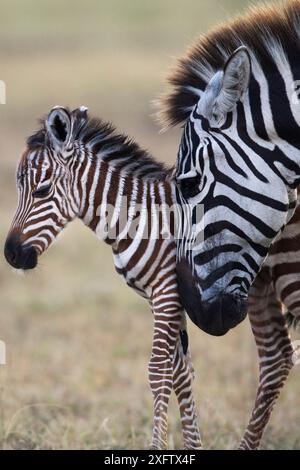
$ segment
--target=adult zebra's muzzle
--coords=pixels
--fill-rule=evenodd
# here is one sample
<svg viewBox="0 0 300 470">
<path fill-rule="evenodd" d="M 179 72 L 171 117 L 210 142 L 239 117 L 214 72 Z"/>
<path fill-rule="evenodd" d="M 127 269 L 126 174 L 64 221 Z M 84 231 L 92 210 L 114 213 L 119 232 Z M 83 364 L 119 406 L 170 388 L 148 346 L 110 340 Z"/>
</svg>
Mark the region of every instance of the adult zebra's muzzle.
<svg viewBox="0 0 300 470">
<path fill-rule="evenodd" d="M 35 268 L 37 264 L 37 260 L 38 256 L 35 248 L 29 245 L 23 245 L 18 236 L 14 234 L 10 234 L 7 238 L 4 249 L 4 254 L 7 261 L 11 266 L 17 269 L 22 269 L 26 270 Z"/>
<path fill-rule="evenodd" d="M 182 261 L 178 263 L 176 268 L 178 281 L 178 288 L 182 304 L 191 320 L 201 329 L 208 334 L 215 336 L 224 336 L 228 331 L 236 326 L 245 319 L 247 312 L 247 302 L 244 298 L 227 294 L 221 294 L 212 301 L 202 301 L 200 293 L 196 285 L 191 269 L 186 261 Z"/>
</svg>

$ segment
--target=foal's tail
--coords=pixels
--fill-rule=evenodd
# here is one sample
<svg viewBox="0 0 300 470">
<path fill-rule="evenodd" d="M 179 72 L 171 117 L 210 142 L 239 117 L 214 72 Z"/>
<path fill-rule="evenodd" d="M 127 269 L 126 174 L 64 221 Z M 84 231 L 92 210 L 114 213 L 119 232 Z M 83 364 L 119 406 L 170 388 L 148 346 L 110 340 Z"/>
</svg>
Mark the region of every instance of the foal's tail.
<svg viewBox="0 0 300 470">
<path fill-rule="evenodd" d="M 189 342 L 188 334 L 186 329 L 184 330 L 180 330 L 180 338 L 184 354 L 186 355 L 188 350 Z"/>
<path fill-rule="evenodd" d="M 300 326 L 300 317 L 295 315 L 289 311 L 285 313 L 285 318 L 287 325 L 289 329 L 299 330 Z"/>
<path fill-rule="evenodd" d="M 183 352 L 186 356 L 188 350 L 189 344 L 189 340 L 188 336 L 187 327 L 186 314 L 184 310 L 183 310 L 181 314 L 180 336 L 180 338 L 183 351 Z"/>
</svg>

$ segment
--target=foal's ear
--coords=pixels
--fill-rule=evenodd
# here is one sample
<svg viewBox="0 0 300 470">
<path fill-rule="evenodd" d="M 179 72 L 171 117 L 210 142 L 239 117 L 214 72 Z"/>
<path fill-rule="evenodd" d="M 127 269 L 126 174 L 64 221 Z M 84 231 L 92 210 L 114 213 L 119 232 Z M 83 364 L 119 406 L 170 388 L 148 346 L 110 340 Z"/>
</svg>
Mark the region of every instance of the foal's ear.
<svg viewBox="0 0 300 470">
<path fill-rule="evenodd" d="M 58 150 L 62 150 L 67 147 L 70 142 L 72 135 L 72 120 L 70 112 L 66 108 L 59 106 L 55 106 L 50 112 L 46 120 L 46 128 L 48 137 L 52 145 Z"/>
<path fill-rule="evenodd" d="M 199 102 L 199 112 L 210 121 L 211 125 L 217 126 L 222 124 L 226 118 L 227 113 L 232 112 L 238 101 L 242 99 L 248 88 L 251 71 L 251 62 L 250 55 L 246 47 L 242 46 L 235 51 L 228 59 L 222 71 L 218 72 L 213 76 Z"/>
<path fill-rule="evenodd" d="M 88 121 L 88 108 L 84 106 L 79 107 L 81 108 L 77 108 L 72 111 L 71 115 L 73 126 L 73 137 L 76 138 L 81 130 L 86 124 Z"/>
</svg>

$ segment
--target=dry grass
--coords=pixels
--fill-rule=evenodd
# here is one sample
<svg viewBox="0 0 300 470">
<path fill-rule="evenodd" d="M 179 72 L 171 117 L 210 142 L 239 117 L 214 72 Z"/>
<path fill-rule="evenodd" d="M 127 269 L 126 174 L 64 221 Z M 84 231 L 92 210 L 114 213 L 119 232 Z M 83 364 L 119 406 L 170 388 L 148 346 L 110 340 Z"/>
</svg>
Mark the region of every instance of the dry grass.
<svg viewBox="0 0 300 470">
<path fill-rule="evenodd" d="M 146 367 L 150 351 L 152 320 L 147 304 L 127 288 L 113 270 L 110 250 L 99 243 L 85 227 L 75 224 L 65 232 L 60 241 L 44 257 L 38 270 L 23 277 L 17 276 L 5 266 L 1 270 L 2 299 L 1 322 L 1 334 L 7 345 L 7 365 L 1 368 L 1 433 L 4 448 L 146 448 L 150 438 L 152 406 L 151 395 L 147 385 Z M 256 355 L 248 321 L 222 339 L 211 338 L 191 326 L 191 344 L 196 372 L 195 391 L 205 446 L 209 448 L 235 448 L 246 422 L 254 396 L 256 381 Z M 297 424 L 300 416 L 299 406 L 300 378 L 296 369 L 275 411 L 263 445 L 268 448 L 299 448 L 300 442 Z M 181 444 L 178 412 L 173 401 L 170 416 L 171 443 L 179 449 Z"/>
<path fill-rule="evenodd" d="M 1 308 L 0 313 L 0 338 L 7 344 L 7 366 L 0 366 L 0 440 L 3 448 L 84 449 L 146 448 L 150 440 L 152 412 L 152 399 L 147 383 L 146 369 L 151 343 L 152 320 L 147 304 L 127 288 L 114 271 L 110 249 L 96 240 L 92 234 L 78 223 L 74 223 L 43 258 L 37 271 L 22 277 L 15 275 L 1 257 L 0 268 Z M 113 121 L 164 160 L 174 161 L 178 142 L 178 131 L 161 137 L 150 117 L 151 109 L 148 104 L 162 88 L 161 76 L 166 70 L 170 56 L 180 52 L 195 34 L 248 2 L 156 0 L 124 2 L 120 0 L 75 2 L 72 16 L 62 2 L 10 2 L 1 0 L 1 25 L 0 78 L 7 82 L 7 106 L 0 106 L 0 211 L 1 215 L 0 242 L 2 247 L 15 205 L 14 169 L 26 136 L 32 129 L 38 116 L 55 104 L 88 105 L 94 113 Z M 246 424 L 254 398 L 257 377 L 255 348 L 249 326 L 248 321 L 222 339 L 211 338 L 190 325 L 192 353 L 196 370 L 195 393 L 205 448 L 235 448 Z M 263 444 L 264 449 L 300 448 L 299 423 L 300 417 L 300 376 L 298 367 L 293 373 L 274 413 Z M 178 449 L 181 445 L 178 411 L 173 400 L 170 415 L 170 445 Z"/>
</svg>

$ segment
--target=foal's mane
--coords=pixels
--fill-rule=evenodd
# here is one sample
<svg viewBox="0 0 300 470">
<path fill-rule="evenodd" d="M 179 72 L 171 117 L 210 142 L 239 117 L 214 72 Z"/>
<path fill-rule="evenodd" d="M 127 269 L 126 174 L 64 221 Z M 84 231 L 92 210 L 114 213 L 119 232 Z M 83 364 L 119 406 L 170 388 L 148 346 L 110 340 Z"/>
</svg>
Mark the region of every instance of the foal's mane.
<svg viewBox="0 0 300 470">
<path fill-rule="evenodd" d="M 168 168 L 162 163 L 157 161 L 144 149 L 138 145 L 135 141 L 124 134 L 118 133 L 113 125 L 96 118 L 89 118 L 83 123 L 75 118 L 73 129 L 73 141 L 83 144 L 89 150 L 93 158 L 100 158 L 115 167 L 133 175 L 143 178 L 162 180 L 170 179 L 173 173 L 173 168 Z M 40 120 L 40 129 L 27 139 L 27 145 L 29 150 L 35 150 L 41 147 L 47 146 L 48 142 L 45 120 L 45 118 Z"/>
<path fill-rule="evenodd" d="M 252 7 L 247 13 L 219 26 L 207 34 L 201 36 L 179 61 L 168 77 L 168 82 L 171 86 L 170 90 L 159 100 L 160 111 L 158 115 L 160 120 L 165 127 L 176 125 L 187 120 L 201 93 L 216 71 L 222 68 L 229 55 L 242 45 L 247 46 L 251 54 L 261 65 L 265 71 L 274 66 L 274 62 L 284 60 L 287 55 L 291 54 L 294 58 L 298 56 L 298 64 L 300 64 L 300 0 L 286 0 L 286 1 L 274 4 L 266 4 L 262 6 Z"/>
</svg>

